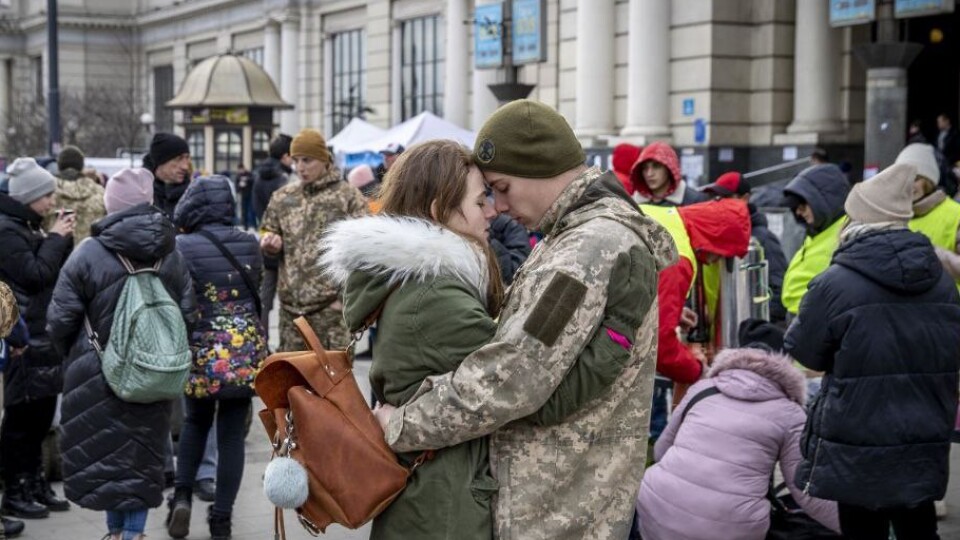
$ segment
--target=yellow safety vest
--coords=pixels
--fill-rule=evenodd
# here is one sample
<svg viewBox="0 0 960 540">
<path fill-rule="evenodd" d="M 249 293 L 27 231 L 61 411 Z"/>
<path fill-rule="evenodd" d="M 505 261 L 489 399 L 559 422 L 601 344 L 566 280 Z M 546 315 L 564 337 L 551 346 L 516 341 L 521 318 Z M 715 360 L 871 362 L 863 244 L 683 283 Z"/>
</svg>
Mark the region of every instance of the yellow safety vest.
<svg viewBox="0 0 960 540">
<path fill-rule="evenodd" d="M 694 274 L 691 283 L 691 290 L 696 279 L 697 265 L 694 251 L 691 244 L 690 239 L 677 208 L 651 205 L 639 205 L 644 214 L 656 221 L 667 230 L 676 244 L 680 257 L 686 258 L 692 265 Z"/>
<path fill-rule="evenodd" d="M 688 296 L 695 285 L 699 266 L 687 231 L 680 215 L 676 207 L 667 207 L 651 205 L 640 205 L 641 210 L 650 217 L 666 228 L 677 246 L 679 255 L 689 261 L 693 269 L 693 273 Z M 720 261 L 714 263 L 702 265 L 704 286 L 705 304 L 712 321 L 718 321 L 716 316 L 720 282 Z M 716 324 L 711 324 L 711 340 L 716 334 Z"/>
<path fill-rule="evenodd" d="M 936 246 L 952 252 L 956 252 L 956 242 L 957 232 L 960 227 L 960 203 L 948 198 L 935 207 L 928 213 L 922 216 L 913 218 L 908 225 L 910 230 L 923 234 Z M 960 280 L 957 284 L 960 290 Z"/>
<path fill-rule="evenodd" d="M 833 255 L 839 244 L 840 231 L 848 219 L 844 217 L 836 220 L 829 228 L 814 236 L 806 237 L 800 249 L 793 257 L 784 275 L 782 291 L 782 302 L 787 311 L 795 315 L 798 313 L 801 301 L 807 290 L 810 281 L 826 269 L 830 264 Z"/>
</svg>

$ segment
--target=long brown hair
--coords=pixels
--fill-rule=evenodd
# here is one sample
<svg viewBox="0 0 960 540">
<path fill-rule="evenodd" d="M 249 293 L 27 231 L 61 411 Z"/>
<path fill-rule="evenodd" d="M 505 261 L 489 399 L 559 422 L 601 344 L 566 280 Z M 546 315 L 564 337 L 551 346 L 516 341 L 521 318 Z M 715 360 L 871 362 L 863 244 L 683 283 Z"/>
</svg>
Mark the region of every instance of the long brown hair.
<svg viewBox="0 0 960 540">
<path fill-rule="evenodd" d="M 443 225 L 448 222 L 454 212 L 461 213 L 460 207 L 467 194 L 467 179 L 470 168 L 474 163 L 470 152 L 456 141 L 434 140 L 415 145 L 401 154 L 386 173 L 380 193 L 381 212 L 388 215 L 419 218 Z M 499 312 L 505 294 L 497 258 L 488 244 L 479 244 L 487 259 L 488 275 L 487 310 L 494 318 Z M 466 239 L 474 243 L 479 243 L 472 239 Z M 430 209 L 436 212 L 435 218 Z"/>
</svg>

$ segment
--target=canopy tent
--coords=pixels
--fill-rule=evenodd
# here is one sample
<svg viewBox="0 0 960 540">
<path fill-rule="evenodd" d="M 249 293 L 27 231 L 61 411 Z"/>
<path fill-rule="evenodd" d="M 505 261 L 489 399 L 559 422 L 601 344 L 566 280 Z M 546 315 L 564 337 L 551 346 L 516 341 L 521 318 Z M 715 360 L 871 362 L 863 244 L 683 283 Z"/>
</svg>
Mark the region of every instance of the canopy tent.
<svg viewBox="0 0 960 540">
<path fill-rule="evenodd" d="M 388 130 L 380 135 L 361 140 L 357 139 L 355 143 L 345 143 L 335 144 L 334 140 L 328 141 L 338 153 L 360 153 L 365 151 L 378 152 L 392 143 L 400 144 L 406 147 L 424 141 L 436 139 L 452 139 L 472 149 L 476 133 L 464 129 L 429 112 L 424 112 Z"/>
<path fill-rule="evenodd" d="M 356 151 L 356 145 L 361 145 L 366 141 L 376 139 L 387 132 L 383 129 L 355 116 L 342 130 L 333 137 L 327 141 L 328 146 L 333 147 L 334 151 L 339 153 Z"/>
</svg>

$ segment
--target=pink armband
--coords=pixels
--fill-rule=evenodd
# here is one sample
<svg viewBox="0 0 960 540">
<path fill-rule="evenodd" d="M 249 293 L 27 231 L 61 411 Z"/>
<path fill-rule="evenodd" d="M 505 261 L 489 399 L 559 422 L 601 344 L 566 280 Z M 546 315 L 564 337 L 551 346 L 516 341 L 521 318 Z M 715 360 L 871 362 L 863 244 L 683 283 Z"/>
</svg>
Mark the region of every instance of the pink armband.
<svg viewBox="0 0 960 540">
<path fill-rule="evenodd" d="M 606 332 L 610 339 L 617 344 L 623 348 L 627 350 L 631 349 L 632 345 L 629 339 L 625 336 L 609 328 L 606 328 Z"/>
</svg>

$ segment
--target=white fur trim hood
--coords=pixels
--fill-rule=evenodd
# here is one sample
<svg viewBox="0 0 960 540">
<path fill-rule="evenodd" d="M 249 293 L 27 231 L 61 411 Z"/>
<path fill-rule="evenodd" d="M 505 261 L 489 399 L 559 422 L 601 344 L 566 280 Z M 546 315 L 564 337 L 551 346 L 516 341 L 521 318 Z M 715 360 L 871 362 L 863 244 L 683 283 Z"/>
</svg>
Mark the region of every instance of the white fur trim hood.
<svg viewBox="0 0 960 540">
<path fill-rule="evenodd" d="M 390 276 L 391 283 L 403 283 L 411 279 L 423 281 L 443 276 L 454 277 L 474 287 L 481 299 L 486 297 L 488 277 L 485 258 L 481 250 L 456 233 L 423 219 L 385 216 L 371 216 L 337 222 L 330 226 L 321 240 L 322 252 L 320 262 L 328 276 L 338 284 L 343 284 L 352 272 L 359 271 Z"/>
</svg>

